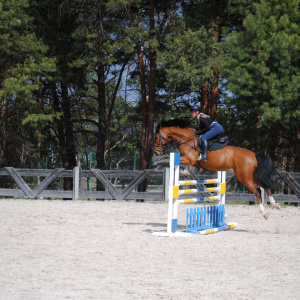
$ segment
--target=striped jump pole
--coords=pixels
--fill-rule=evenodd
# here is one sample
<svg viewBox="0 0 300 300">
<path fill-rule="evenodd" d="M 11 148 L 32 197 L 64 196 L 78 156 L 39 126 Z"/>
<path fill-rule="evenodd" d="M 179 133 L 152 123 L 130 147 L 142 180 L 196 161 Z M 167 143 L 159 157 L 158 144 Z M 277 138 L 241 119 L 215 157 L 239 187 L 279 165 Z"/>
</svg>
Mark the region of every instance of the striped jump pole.
<svg viewBox="0 0 300 300">
<path fill-rule="evenodd" d="M 203 234 L 207 234 L 233 228 L 239 226 L 235 223 L 227 224 L 225 222 L 225 205 L 226 183 L 226 172 L 220 170 L 216 179 L 194 180 L 179 180 L 180 164 L 180 153 L 170 153 L 170 162 L 168 194 L 168 209 L 167 232 L 153 232 L 153 235 L 168 236 L 190 236 L 197 232 Z M 186 226 L 186 232 L 178 232 L 178 204 L 188 204 L 206 202 L 212 201 L 218 201 L 218 205 L 205 207 L 202 207 L 201 212 L 198 208 L 193 211 L 187 211 Z M 215 193 L 207 197 L 203 197 L 184 199 L 180 199 L 180 196 L 202 193 Z M 199 184 L 216 184 L 216 187 L 209 187 L 185 189 L 180 189 L 180 186 L 198 185 Z"/>
<path fill-rule="evenodd" d="M 208 229 L 199 231 L 199 232 L 201 235 L 205 235 L 214 233 L 225 230 L 233 229 L 239 226 L 237 225 L 239 224 L 232 222 L 231 222 L 227 224 L 226 225 L 215 228 Z"/>
</svg>

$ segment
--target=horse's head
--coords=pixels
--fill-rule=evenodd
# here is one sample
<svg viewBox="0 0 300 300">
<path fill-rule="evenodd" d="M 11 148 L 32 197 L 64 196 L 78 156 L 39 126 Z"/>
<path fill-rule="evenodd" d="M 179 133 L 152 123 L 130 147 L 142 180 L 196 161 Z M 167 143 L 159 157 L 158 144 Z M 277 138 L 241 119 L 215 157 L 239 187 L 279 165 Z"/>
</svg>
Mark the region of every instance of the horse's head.
<svg viewBox="0 0 300 300">
<path fill-rule="evenodd" d="M 163 154 L 164 148 L 166 147 L 170 140 L 168 137 L 168 135 L 164 132 L 163 127 L 162 129 L 159 123 L 156 127 L 155 138 L 154 148 L 154 152 L 156 155 L 160 155 Z"/>
<path fill-rule="evenodd" d="M 156 127 L 155 139 L 154 148 L 154 153 L 158 155 L 160 155 L 163 153 L 164 149 L 169 143 L 171 141 L 176 143 L 177 142 L 183 142 L 187 142 L 186 137 L 190 138 L 191 137 L 191 133 L 183 133 L 185 128 L 189 128 L 191 131 L 191 127 L 188 121 L 181 119 L 172 119 L 174 120 L 162 121 Z"/>
</svg>

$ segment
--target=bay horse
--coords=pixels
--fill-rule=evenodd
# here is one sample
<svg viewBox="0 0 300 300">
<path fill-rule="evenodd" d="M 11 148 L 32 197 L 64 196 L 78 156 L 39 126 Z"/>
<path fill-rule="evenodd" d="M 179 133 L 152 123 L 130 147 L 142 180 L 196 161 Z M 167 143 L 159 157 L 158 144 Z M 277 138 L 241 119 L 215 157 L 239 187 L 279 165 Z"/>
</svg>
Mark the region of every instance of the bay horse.
<svg viewBox="0 0 300 300">
<path fill-rule="evenodd" d="M 200 166 L 204 169 L 211 171 L 233 171 L 237 180 L 241 183 L 256 196 L 259 206 L 259 211 L 266 220 L 268 215 L 265 211 L 262 202 L 261 193 L 258 187 L 262 187 L 266 192 L 273 207 L 280 209 L 280 205 L 276 203 L 270 191 L 275 188 L 270 179 L 273 169 L 273 163 L 269 156 L 258 154 L 246 149 L 228 145 L 225 148 L 214 151 L 208 151 L 208 161 L 199 160 Z M 180 163 L 182 164 L 196 167 L 198 156 L 200 152 L 198 145 L 198 137 L 195 130 L 187 121 L 179 119 L 164 121 L 160 122 L 156 127 L 154 150 L 154 154 L 161 155 L 168 144 L 173 143 L 178 145 L 181 156 Z"/>
</svg>

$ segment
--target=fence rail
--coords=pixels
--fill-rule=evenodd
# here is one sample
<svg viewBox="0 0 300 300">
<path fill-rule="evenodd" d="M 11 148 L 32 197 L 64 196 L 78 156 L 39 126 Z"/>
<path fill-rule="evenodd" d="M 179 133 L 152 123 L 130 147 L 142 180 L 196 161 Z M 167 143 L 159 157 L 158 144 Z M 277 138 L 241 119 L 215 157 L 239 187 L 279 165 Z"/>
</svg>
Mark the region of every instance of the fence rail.
<svg viewBox="0 0 300 300">
<path fill-rule="evenodd" d="M 104 170 L 96 169 L 86 170 L 76 167 L 72 170 L 67 170 L 60 168 L 50 170 L 38 169 L 15 169 L 11 167 L 0 168 L 0 197 L 22 197 L 31 199 L 42 198 L 87 199 L 137 200 L 165 200 L 166 189 L 165 185 L 167 169 L 129 170 Z M 273 174 L 272 180 L 275 180 L 285 185 L 287 190 L 290 190 L 288 194 L 274 194 L 274 198 L 279 202 L 300 203 L 300 173 L 291 173 L 280 171 Z M 227 186 L 226 201 L 238 201 L 249 202 L 254 201 L 255 197 L 250 193 L 233 193 L 232 190 L 237 182 L 233 172 L 227 172 Z M 152 179 L 160 182 L 154 191 L 140 192 L 137 191 L 137 187 L 144 179 Z M 72 178 L 73 182 L 73 190 L 69 191 L 51 188 L 54 182 L 65 178 Z M 99 181 L 104 185 L 106 191 L 86 190 L 83 186 L 83 181 L 88 182 L 88 180 Z M 193 170 L 189 170 L 189 179 L 205 179 L 214 177 L 216 172 L 200 172 Z M 3 188 L 5 182 L 10 181 L 12 188 Z M 120 188 L 119 180 L 124 180 L 127 182 Z"/>
</svg>

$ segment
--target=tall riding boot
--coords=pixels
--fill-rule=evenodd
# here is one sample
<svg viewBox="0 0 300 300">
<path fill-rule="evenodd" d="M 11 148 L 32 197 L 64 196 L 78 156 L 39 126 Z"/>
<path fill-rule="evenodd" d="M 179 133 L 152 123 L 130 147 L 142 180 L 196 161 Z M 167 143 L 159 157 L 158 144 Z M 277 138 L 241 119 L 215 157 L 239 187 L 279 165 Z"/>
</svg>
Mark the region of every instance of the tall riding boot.
<svg viewBox="0 0 300 300">
<path fill-rule="evenodd" d="M 207 153 L 208 147 L 207 140 L 203 140 L 202 143 L 202 159 L 205 161 L 207 161 Z"/>
<path fill-rule="evenodd" d="M 202 144 L 201 137 L 203 136 L 200 135 L 198 139 L 198 145 L 201 150 L 202 148 Z M 199 162 L 202 158 L 202 152 L 200 149 L 199 154 L 199 155 L 197 159 Z"/>
</svg>

